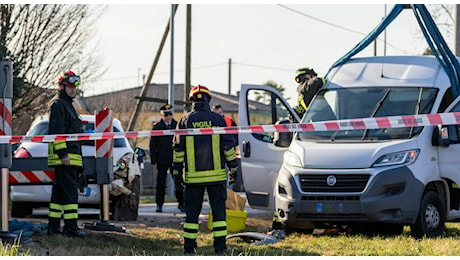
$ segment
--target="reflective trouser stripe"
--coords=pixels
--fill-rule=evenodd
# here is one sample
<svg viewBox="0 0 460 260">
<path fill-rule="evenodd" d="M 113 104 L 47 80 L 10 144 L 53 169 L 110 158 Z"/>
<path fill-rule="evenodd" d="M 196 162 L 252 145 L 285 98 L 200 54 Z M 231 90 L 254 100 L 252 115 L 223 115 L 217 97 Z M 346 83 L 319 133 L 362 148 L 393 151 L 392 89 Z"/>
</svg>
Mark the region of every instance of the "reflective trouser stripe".
<svg viewBox="0 0 460 260">
<path fill-rule="evenodd" d="M 49 212 L 48 216 L 52 218 L 58 218 L 60 219 L 62 215 L 63 205 L 56 204 L 54 203 L 50 203 L 49 208 Z"/>
<path fill-rule="evenodd" d="M 192 239 L 196 239 L 198 235 L 199 225 L 200 224 L 194 223 L 189 223 L 185 222 L 183 227 L 184 229 L 184 238 Z"/>
<path fill-rule="evenodd" d="M 216 237 L 225 237 L 227 234 L 227 225 L 226 221 L 217 221 L 212 223 L 212 228 L 213 236 Z"/>
<path fill-rule="evenodd" d="M 64 213 L 63 218 L 66 219 L 78 219 L 78 204 L 68 204 L 63 206 Z"/>
</svg>

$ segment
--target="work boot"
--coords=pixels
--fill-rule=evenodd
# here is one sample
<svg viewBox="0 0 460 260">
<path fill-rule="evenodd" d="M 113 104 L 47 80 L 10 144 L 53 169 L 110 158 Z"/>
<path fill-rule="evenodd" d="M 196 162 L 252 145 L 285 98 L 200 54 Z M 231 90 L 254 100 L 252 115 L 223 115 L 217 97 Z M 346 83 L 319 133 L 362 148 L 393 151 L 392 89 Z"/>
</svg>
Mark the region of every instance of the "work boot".
<svg viewBox="0 0 460 260">
<path fill-rule="evenodd" d="M 87 234 L 79 229 L 80 228 L 68 229 L 64 228 L 62 232 L 63 235 L 69 237 L 73 237 L 84 238 L 86 235 Z"/>
<path fill-rule="evenodd" d="M 60 219 L 54 218 L 49 218 L 49 221 L 47 231 L 47 235 L 50 236 L 57 234 L 61 234 L 60 223 Z"/>
<path fill-rule="evenodd" d="M 184 255 L 192 255 L 196 254 L 196 252 L 197 244 L 195 239 L 185 238 L 184 239 Z"/>
<path fill-rule="evenodd" d="M 84 238 L 86 234 L 78 228 L 77 219 L 65 219 L 64 222 L 65 223 L 64 226 L 62 233 L 64 236 L 71 237 L 75 237 Z"/>
<path fill-rule="evenodd" d="M 224 237 L 215 237 L 213 243 L 214 248 L 215 250 L 215 254 L 218 255 L 224 255 L 227 248 L 226 243 L 226 238 Z"/>
<path fill-rule="evenodd" d="M 157 205 L 156 212 L 161 212 L 159 213 L 163 212 L 162 207 L 163 206 L 158 206 Z"/>
</svg>

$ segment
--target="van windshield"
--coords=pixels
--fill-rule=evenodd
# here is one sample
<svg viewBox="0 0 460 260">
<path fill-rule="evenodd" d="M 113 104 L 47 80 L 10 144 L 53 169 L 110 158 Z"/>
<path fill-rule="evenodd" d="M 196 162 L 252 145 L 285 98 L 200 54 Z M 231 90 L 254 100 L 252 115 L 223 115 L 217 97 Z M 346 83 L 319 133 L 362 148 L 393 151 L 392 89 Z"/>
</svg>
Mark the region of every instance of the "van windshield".
<svg viewBox="0 0 460 260">
<path fill-rule="evenodd" d="M 435 98 L 438 90 L 433 88 L 377 87 L 372 87 L 366 88 L 361 87 L 357 88 L 322 89 L 311 103 L 301 123 L 307 123 L 331 120 L 337 120 L 359 118 L 379 117 L 405 115 L 428 114 L 431 112 Z M 424 127 L 405 127 L 401 128 L 393 128 L 357 130 L 321 131 L 302 132 L 297 136 L 302 140 L 328 140 L 332 141 L 341 140 L 359 140 L 366 141 L 400 139 L 408 139 L 419 134 Z"/>
</svg>

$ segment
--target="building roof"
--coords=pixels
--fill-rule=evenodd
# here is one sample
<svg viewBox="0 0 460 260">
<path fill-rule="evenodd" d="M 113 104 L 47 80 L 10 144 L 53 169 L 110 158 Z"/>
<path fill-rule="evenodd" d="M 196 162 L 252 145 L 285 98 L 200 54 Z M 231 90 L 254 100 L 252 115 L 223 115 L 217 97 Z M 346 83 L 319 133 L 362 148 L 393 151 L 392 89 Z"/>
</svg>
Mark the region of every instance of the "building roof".
<svg viewBox="0 0 460 260">
<path fill-rule="evenodd" d="M 79 97 L 78 101 L 80 108 L 89 113 L 100 110 L 107 106 L 120 113 L 127 112 L 131 113 L 133 112 L 141 94 L 142 88 L 141 86 L 98 95 L 86 97 Z M 150 84 L 147 92 L 145 96 L 148 99 L 153 99 L 157 102 L 148 101 L 144 101 L 141 110 L 143 112 L 158 112 L 162 106 L 168 102 L 168 84 Z M 238 113 L 238 96 L 216 92 L 210 89 L 212 96 L 210 104 L 212 105 L 217 103 L 221 104 L 226 113 Z M 174 98 L 176 102 L 184 103 L 186 97 L 184 95 L 184 84 L 174 84 Z M 174 107 L 175 112 L 184 112 L 184 106 L 176 103 Z M 158 100 L 164 100 L 159 102 Z"/>
</svg>

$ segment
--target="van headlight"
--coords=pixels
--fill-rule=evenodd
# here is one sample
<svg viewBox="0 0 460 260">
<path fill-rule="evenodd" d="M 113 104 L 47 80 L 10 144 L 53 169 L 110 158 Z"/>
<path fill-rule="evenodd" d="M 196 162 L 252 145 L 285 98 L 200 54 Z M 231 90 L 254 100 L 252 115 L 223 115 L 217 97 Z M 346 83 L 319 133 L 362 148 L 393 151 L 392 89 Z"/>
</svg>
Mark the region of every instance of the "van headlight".
<svg viewBox="0 0 460 260">
<path fill-rule="evenodd" d="M 299 156 L 296 154 L 287 150 L 284 154 L 284 162 L 288 165 L 296 167 L 302 167 L 302 164 Z"/>
<path fill-rule="evenodd" d="M 380 157 L 373 165 L 373 167 L 389 166 L 394 165 L 410 164 L 414 162 L 416 159 L 419 153 L 419 149 L 416 149 L 412 150 L 404 151 L 393 153 L 387 154 Z"/>
</svg>

